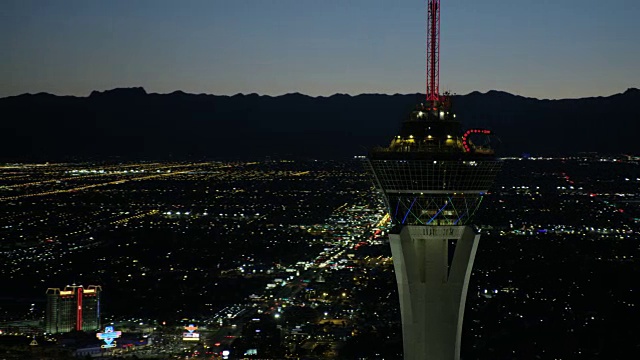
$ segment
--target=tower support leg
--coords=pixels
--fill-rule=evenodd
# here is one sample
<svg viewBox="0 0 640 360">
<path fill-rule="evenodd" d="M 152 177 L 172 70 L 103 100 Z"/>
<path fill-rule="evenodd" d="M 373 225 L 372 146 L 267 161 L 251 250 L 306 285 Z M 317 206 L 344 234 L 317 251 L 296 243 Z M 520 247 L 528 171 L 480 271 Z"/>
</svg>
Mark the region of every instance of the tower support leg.
<svg viewBox="0 0 640 360">
<path fill-rule="evenodd" d="M 462 325 L 468 284 L 480 236 L 469 226 L 404 226 L 398 234 L 390 234 L 390 242 L 400 301 L 403 337 L 404 360 L 459 360 Z M 448 251 L 454 251 L 451 262 Z"/>
</svg>

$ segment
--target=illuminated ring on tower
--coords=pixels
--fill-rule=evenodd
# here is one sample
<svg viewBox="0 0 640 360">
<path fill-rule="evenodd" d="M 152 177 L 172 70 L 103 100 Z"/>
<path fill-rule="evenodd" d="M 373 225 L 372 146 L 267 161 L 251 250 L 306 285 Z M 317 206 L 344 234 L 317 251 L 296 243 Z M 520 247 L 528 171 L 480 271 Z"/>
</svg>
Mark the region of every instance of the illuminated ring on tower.
<svg viewBox="0 0 640 360">
<path fill-rule="evenodd" d="M 471 152 L 471 149 L 469 144 L 468 137 L 472 134 L 482 134 L 489 135 L 491 134 L 491 130 L 483 129 L 469 129 L 463 134 L 462 139 L 462 144 L 464 148 L 465 152 Z"/>
</svg>

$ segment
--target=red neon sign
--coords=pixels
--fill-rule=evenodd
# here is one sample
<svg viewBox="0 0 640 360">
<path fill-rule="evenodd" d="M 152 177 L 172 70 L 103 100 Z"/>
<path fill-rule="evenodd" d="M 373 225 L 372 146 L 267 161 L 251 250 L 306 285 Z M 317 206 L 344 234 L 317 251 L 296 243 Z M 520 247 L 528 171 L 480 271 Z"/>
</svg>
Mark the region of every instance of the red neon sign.
<svg viewBox="0 0 640 360">
<path fill-rule="evenodd" d="M 76 330 L 81 331 L 82 331 L 82 303 L 83 289 L 84 288 L 81 287 L 77 288 L 77 323 Z"/>
<path fill-rule="evenodd" d="M 472 134 L 479 134 L 490 135 L 492 131 L 485 129 L 469 129 L 463 134 L 462 138 L 462 142 L 465 152 L 471 152 L 471 149 L 469 145 L 468 137 Z"/>
</svg>

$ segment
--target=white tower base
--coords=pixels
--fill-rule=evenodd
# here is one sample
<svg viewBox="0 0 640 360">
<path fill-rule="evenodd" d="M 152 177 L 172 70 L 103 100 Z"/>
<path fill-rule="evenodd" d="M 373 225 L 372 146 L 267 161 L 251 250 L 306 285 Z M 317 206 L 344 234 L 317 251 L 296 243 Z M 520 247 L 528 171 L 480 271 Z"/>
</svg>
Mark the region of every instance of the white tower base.
<svg viewBox="0 0 640 360">
<path fill-rule="evenodd" d="M 402 323 L 404 360 L 460 360 L 461 332 L 468 284 L 480 236 L 469 226 L 404 226 L 399 234 L 390 234 L 390 241 L 399 294 Z M 455 250 L 452 261 L 449 267 L 449 242 L 455 242 Z"/>
</svg>

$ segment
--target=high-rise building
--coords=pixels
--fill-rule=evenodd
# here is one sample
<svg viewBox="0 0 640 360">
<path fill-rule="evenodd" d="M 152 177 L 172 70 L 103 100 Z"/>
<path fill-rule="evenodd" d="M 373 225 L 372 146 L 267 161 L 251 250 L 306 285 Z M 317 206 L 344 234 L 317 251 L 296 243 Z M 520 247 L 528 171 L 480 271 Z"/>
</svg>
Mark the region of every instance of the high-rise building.
<svg viewBox="0 0 640 360">
<path fill-rule="evenodd" d="M 453 360 L 459 359 L 462 323 L 468 283 L 480 235 L 470 224 L 473 216 L 500 169 L 501 163 L 487 143 L 491 137 L 490 130 L 476 129 L 463 131 L 454 114 L 446 107 L 431 108 L 420 105 L 403 124 L 399 134 L 392 140 L 389 147 L 370 149 L 368 160 L 377 187 L 384 195 L 392 223 L 390 242 L 400 299 L 405 359 Z"/>
<path fill-rule="evenodd" d="M 427 85 L 425 103 L 419 105 L 403 123 L 400 131 L 388 147 L 371 149 L 368 156 L 368 163 L 378 188 L 384 195 L 393 226 L 389 236 L 399 293 L 403 332 L 404 358 L 410 360 L 426 359 L 433 360 L 458 360 L 460 356 L 461 333 L 468 283 L 480 236 L 471 225 L 472 217 L 501 167 L 501 161 L 495 157 L 491 144 L 491 130 L 473 129 L 463 131 L 452 110 L 449 94 L 439 95 L 440 0 L 427 0 Z"/>
<path fill-rule="evenodd" d="M 51 288 L 47 289 L 47 305 L 45 315 L 45 333 L 60 333 L 69 332 L 74 330 L 81 331 L 94 331 L 100 329 L 100 304 L 101 286 L 93 285 L 89 285 L 86 289 L 82 286 L 68 285 L 62 290 L 58 288 Z"/>
</svg>

